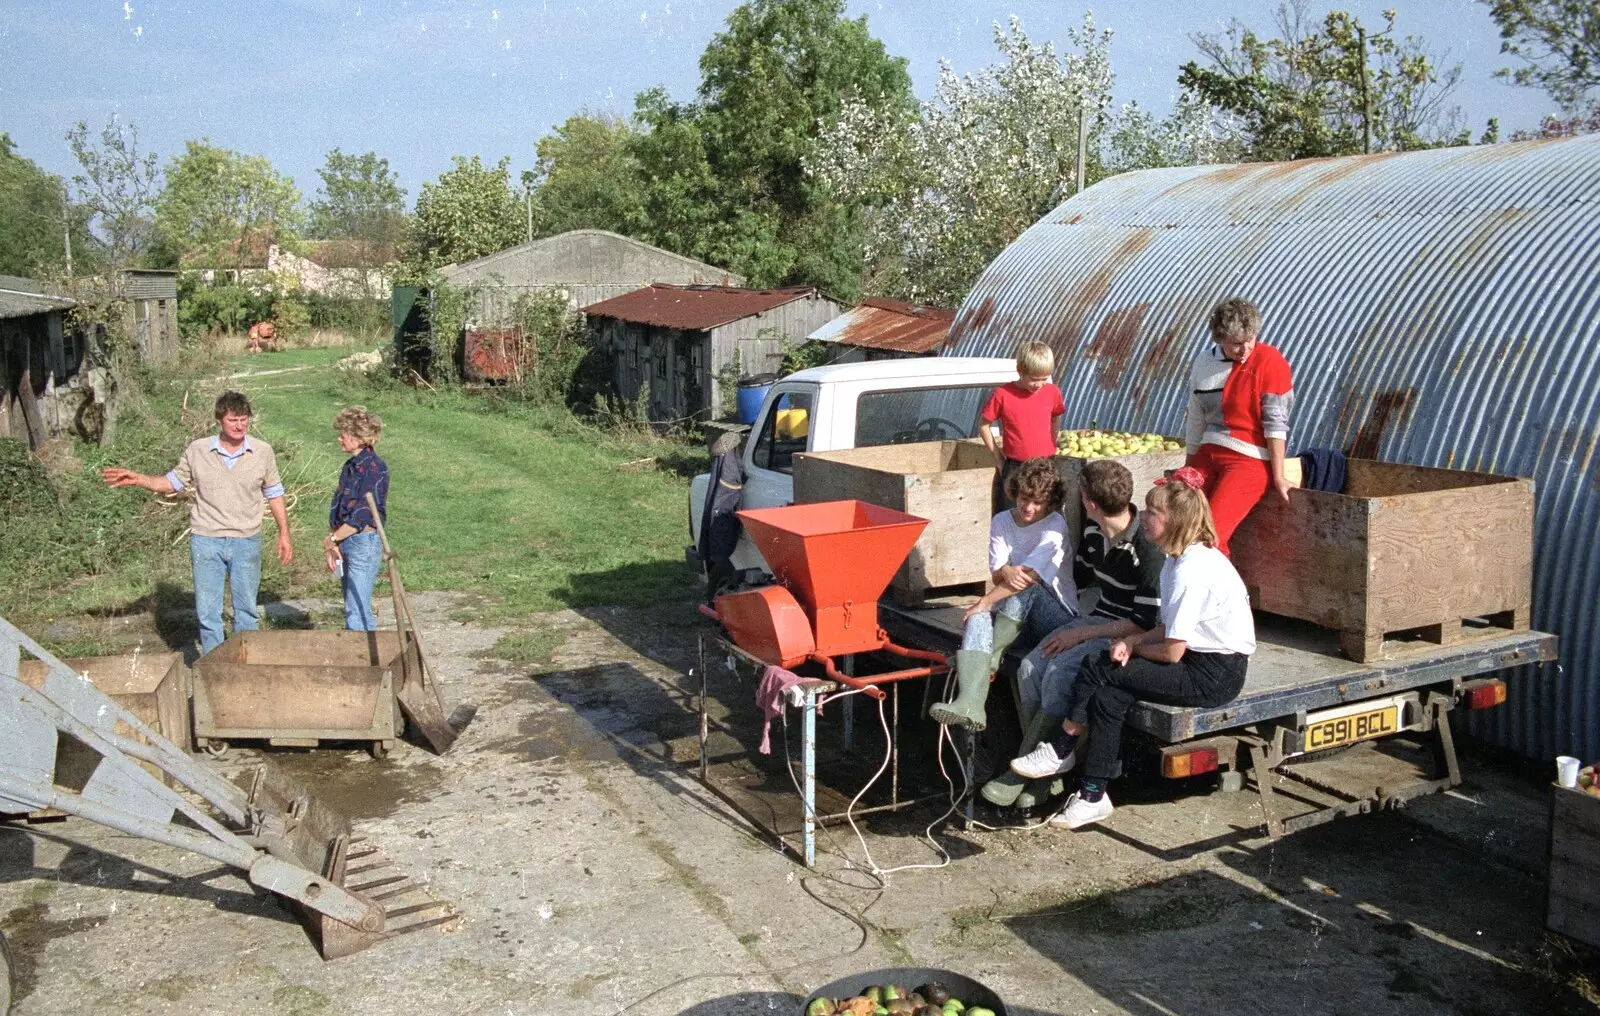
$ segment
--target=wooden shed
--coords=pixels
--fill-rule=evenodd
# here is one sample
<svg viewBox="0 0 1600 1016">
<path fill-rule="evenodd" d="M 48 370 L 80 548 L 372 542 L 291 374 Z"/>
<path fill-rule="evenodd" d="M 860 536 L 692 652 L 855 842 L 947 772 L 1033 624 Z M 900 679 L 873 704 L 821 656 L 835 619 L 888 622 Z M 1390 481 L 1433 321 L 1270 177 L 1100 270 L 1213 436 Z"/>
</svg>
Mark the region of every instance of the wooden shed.
<svg viewBox="0 0 1600 1016">
<path fill-rule="evenodd" d="M 179 339 L 177 309 L 177 272 L 173 270 L 130 269 L 123 272 L 121 290 L 125 311 L 127 333 L 135 339 L 142 358 L 148 363 L 175 363 L 179 354 Z"/>
<path fill-rule="evenodd" d="M 63 313 L 75 305 L 72 299 L 51 292 L 34 280 L 0 275 L 0 436 L 23 440 L 33 449 L 72 425 L 77 405 L 63 405 L 62 390 L 75 386 L 83 356 L 82 346 L 64 328 Z"/>
<path fill-rule="evenodd" d="M 841 316 L 830 321 L 809 334 L 808 339 L 830 344 L 830 362 L 842 363 L 938 355 L 948 344 L 948 332 L 955 315 L 955 310 L 914 305 L 891 299 L 874 297 L 867 299 Z"/>
<path fill-rule="evenodd" d="M 733 394 L 719 389 L 741 377 L 777 371 L 786 350 L 802 343 L 812 331 L 838 315 L 841 306 L 808 286 L 758 291 L 733 287 L 655 285 L 585 307 L 593 343 L 614 383 L 616 394 L 625 402 L 632 403 L 646 389 L 649 420 L 659 423 L 713 418 Z"/>
</svg>

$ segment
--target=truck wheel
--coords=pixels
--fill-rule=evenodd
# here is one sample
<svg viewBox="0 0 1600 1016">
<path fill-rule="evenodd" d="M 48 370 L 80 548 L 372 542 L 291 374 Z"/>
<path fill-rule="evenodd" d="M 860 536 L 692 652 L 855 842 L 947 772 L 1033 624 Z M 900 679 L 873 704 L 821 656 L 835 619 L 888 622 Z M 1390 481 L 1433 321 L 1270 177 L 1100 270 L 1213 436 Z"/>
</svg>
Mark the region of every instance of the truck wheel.
<svg viewBox="0 0 1600 1016">
<path fill-rule="evenodd" d="M 4 1016 L 9 1012 L 13 995 L 13 969 L 11 957 L 4 935 L 0 932 L 0 1016 Z"/>
</svg>

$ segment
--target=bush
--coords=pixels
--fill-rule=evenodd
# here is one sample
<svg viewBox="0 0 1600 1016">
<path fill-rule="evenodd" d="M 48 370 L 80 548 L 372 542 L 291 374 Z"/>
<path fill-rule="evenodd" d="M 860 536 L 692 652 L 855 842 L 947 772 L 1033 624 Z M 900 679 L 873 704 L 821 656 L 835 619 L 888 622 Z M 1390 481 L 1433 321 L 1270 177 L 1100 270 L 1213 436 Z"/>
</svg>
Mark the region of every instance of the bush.
<svg viewBox="0 0 1600 1016">
<path fill-rule="evenodd" d="M 245 331 L 253 324 L 273 314 L 273 292 L 232 284 L 207 286 L 196 273 L 186 273 L 180 277 L 178 297 L 178 316 L 180 335 L 184 340 L 192 343 L 211 335 Z"/>
</svg>

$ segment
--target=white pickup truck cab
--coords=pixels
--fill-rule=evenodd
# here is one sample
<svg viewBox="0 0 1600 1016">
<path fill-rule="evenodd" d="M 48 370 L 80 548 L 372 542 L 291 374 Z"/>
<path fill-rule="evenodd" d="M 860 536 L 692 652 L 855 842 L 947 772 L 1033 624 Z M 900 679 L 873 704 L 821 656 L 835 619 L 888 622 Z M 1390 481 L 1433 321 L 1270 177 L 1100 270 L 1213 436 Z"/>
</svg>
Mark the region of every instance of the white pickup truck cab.
<svg viewBox="0 0 1600 1016">
<path fill-rule="evenodd" d="M 830 451 L 889 444 L 972 438 L 978 434 L 979 413 L 995 387 L 1018 379 L 1014 360 L 1003 358 L 933 357 L 838 364 L 799 371 L 776 382 L 766 397 L 743 448 L 744 482 L 742 508 L 785 506 L 793 501 L 792 460 L 795 453 Z M 710 475 L 702 473 L 691 482 L 689 512 L 692 544 L 697 544 Z M 736 568 L 765 568 L 763 560 L 745 536 L 732 558 Z"/>
</svg>

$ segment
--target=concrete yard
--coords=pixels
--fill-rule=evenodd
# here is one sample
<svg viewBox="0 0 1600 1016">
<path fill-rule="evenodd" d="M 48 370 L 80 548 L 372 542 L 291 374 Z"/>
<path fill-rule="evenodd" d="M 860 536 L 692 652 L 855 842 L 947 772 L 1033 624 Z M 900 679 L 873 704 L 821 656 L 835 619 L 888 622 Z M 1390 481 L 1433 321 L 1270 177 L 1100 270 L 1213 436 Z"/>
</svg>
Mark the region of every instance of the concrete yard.
<svg viewBox="0 0 1600 1016">
<path fill-rule="evenodd" d="M 76 821 L 0 825 L 0 919 L 19 966 L 18 1016 L 93 1013 L 469 1014 L 793 1015 L 807 991 L 835 977 L 884 966 L 942 966 L 985 981 L 1017 1014 L 1478 1014 L 1594 1012 L 1594 958 L 1543 932 L 1546 799 L 1538 787 L 1467 758 L 1463 791 L 1427 799 L 1408 811 L 1344 820 L 1272 843 L 1261 837 L 1251 794 L 1185 794 L 1173 785 L 1131 787 L 1105 828 L 1082 832 L 943 832 L 949 866 L 895 872 L 880 889 L 849 826 L 829 829 L 811 873 L 693 779 L 697 727 L 690 670 L 703 621 L 685 605 L 553 613 L 529 618 L 525 643 L 554 648 L 549 665 L 498 660 L 491 649 L 508 630 L 458 618 L 470 604 L 446 593 L 414 597 L 445 697 L 467 729 L 443 758 L 406 744 L 381 762 L 358 750 L 270 751 L 271 759 L 296 774 L 463 913 L 458 927 L 408 935 L 326 964 L 282 906 L 213 862 Z M 717 666 L 710 677 L 716 719 L 736 733 L 712 738 L 719 774 L 745 780 L 748 799 L 789 810 L 781 729 L 765 769 L 737 747 L 757 740 L 751 689 Z M 929 806 L 860 824 L 881 867 L 938 861 L 919 833 L 940 811 Z M 901 759 L 907 781 L 943 785 L 927 751 Z M 857 755 L 871 755 L 877 711 L 864 701 L 856 713 Z M 235 748 L 217 765 L 238 774 L 260 753 Z M 330 603 L 296 608 L 334 627 Z M 837 746 L 838 709 L 823 721 L 823 740 Z"/>
</svg>

